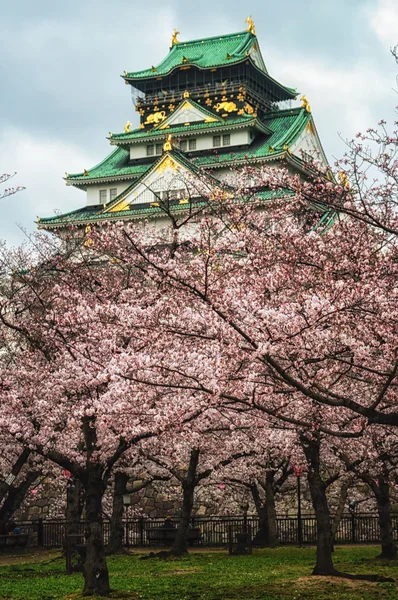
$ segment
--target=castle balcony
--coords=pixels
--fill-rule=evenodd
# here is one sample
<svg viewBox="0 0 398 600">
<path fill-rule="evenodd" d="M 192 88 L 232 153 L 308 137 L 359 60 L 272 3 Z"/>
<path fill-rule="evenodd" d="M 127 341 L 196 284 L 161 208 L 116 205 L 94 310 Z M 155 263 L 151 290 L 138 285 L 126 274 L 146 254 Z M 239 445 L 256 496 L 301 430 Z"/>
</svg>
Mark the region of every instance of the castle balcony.
<svg viewBox="0 0 398 600">
<path fill-rule="evenodd" d="M 155 105 L 160 105 L 168 103 L 177 104 L 185 98 L 187 91 L 193 100 L 198 101 L 205 102 L 208 98 L 215 99 L 217 95 L 224 96 L 233 96 L 241 100 L 247 99 L 253 101 L 260 108 L 266 111 L 274 110 L 277 108 L 289 108 L 291 105 L 291 101 L 276 102 L 271 99 L 271 90 L 267 90 L 264 85 L 259 85 L 258 81 L 247 77 L 239 81 L 223 81 L 218 83 L 201 85 L 196 85 L 188 83 L 179 89 L 162 89 L 143 95 L 137 95 L 138 90 L 134 90 L 133 101 L 138 110 L 142 108 L 144 110 Z"/>
</svg>

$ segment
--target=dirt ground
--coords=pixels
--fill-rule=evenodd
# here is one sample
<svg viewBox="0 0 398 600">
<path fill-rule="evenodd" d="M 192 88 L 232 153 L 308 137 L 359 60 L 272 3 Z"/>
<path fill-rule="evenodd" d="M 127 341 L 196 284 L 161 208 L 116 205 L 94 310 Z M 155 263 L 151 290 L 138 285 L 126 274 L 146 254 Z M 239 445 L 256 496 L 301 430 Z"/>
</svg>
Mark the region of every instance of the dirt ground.
<svg viewBox="0 0 398 600">
<path fill-rule="evenodd" d="M 26 550 L 5 552 L 0 554 L 0 566 L 25 563 L 34 563 L 46 560 L 51 561 L 61 556 L 61 550 L 59 549 L 26 548 Z"/>
</svg>

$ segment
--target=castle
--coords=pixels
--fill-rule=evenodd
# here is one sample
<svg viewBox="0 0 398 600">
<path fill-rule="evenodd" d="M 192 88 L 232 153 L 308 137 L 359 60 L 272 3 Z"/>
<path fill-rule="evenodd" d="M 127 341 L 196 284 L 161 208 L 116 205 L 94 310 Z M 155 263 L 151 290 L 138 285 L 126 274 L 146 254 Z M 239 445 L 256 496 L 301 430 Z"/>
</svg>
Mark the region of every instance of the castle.
<svg viewBox="0 0 398 600">
<path fill-rule="evenodd" d="M 174 30 L 168 55 L 157 65 L 138 72 L 125 72 L 122 76 L 126 85 L 130 86 L 136 111 L 141 119 L 138 129 L 132 129 L 128 120 L 122 133 L 110 132 L 108 138 L 113 151 L 97 165 L 76 174 L 65 174 L 66 185 L 75 186 L 86 193 L 86 202 L 80 209 L 64 214 L 38 219 L 39 228 L 61 233 L 62 229 L 72 224 L 86 229 L 97 223 L 122 220 L 149 219 L 160 225 L 165 224 L 165 210 L 183 216 L 201 201 L 200 194 L 187 194 L 186 181 L 208 175 L 214 180 L 227 180 L 230 173 L 245 165 L 285 166 L 292 172 L 304 172 L 306 158 L 316 158 L 326 166 L 327 161 L 313 119 L 310 106 L 305 96 L 301 98 L 301 106 L 291 107 L 298 96 L 296 90 L 281 84 L 269 74 L 262 56 L 252 19 L 248 17 L 246 31 L 185 42 L 178 39 L 179 32 Z"/>
</svg>

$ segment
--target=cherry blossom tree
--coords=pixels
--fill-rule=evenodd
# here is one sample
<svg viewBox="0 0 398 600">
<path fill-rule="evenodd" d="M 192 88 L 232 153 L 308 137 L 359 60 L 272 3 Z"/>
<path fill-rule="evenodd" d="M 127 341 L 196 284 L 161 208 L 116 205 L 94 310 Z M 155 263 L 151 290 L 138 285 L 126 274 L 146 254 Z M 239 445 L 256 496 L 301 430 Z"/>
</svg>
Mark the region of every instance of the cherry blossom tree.
<svg viewBox="0 0 398 600">
<path fill-rule="evenodd" d="M 347 469 L 368 486 L 375 498 L 379 520 L 381 547 L 382 551 L 380 557 L 386 559 L 395 559 L 397 555 L 397 548 L 394 540 L 391 513 L 390 491 L 393 483 L 393 476 L 396 471 L 397 463 L 396 438 L 395 432 L 388 427 L 376 426 L 368 429 L 362 437 L 352 441 L 350 445 L 340 444 L 335 441 L 333 445 L 336 453 Z"/>
<path fill-rule="evenodd" d="M 174 230 L 173 247 L 167 244 L 167 233 L 123 223 L 116 229 L 101 229 L 96 238 L 98 244 L 105 244 L 108 255 L 122 264 L 138 267 L 156 285 L 161 285 L 167 302 L 162 316 L 172 334 L 194 344 L 201 357 L 192 370 L 181 361 L 178 372 L 178 385 L 205 394 L 229 407 L 258 411 L 318 436 L 332 435 L 346 439 L 360 437 L 368 424 L 398 425 L 398 413 L 396 409 L 398 364 L 396 344 L 397 302 L 396 290 L 397 260 L 397 239 L 394 235 L 396 188 L 393 184 L 398 164 L 392 160 L 375 162 L 385 179 L 381 185 L 368 188 L 362 184 L 366 179 L 357 177 L 356 184 L 349 187 L 345 176 L 338 182 L 317 173 L 304 179 L 282 171 L 247 168 L 236 178 L 234 192 L 225 184 L 208 198 L 207 207 L 190 231 Z M 331 546 L 326 504 L 317 516 L 325 525 L 324 556 L 320 553 L 316 573 L 334 573 L 328 553 Z M 303 449 L 314 471 L 318 458 L 312 437 L 306 434 Z M 325 487 L 319 474 L 313 477 L 310 486 Z M 364 218 L 360 218 L 360 206 L 370 206 Z M 145 381 L 138 368 L 135 372 L 136 383 Z M 212 356 L 205 354 L 205 345 L 213 348 Z"/>
<path fill-rule="evenodd" d="M 219 410 L 211 409 L 204 412 L 193 422 L 189 422 L 182 428 L 177 430 L 172 440 L 168 431 L 166 437 L 162 435 L 154 439 L 145 441 L 142 445 L 143 456 L 155 466 L 155 478 L 165 472 L 170 474 L 180 485 L 182 494 L 181 509 L 175 539 L 169 553 L 175 556 L 180 556 L 188 552 L 188 533 L 194 505 L 194 498 L 197 487 L 207 481 L 219 482 L 225 478 L 225 469 L 235 469 L 238 473 L 240 468 L 246 470 L 247 458 L 253 455 L 255 443 L 252 444 L 248 438 L 248 422 L 244 426 L 241 421 L 239 428 L 231 427 L 231 420 Z"/>
<path fill-rule="evenodd" d="M 3 263 L 15 272 L 3 290 L 0 309 L 0 335 L 3 348 L 8 358 L 7 369 L 2 370 L 0 392 L 1 413 L 0 426 L 24 447 L 69 471 L 84 486 L 85 498 L 87 556 L 85 566 L 85 594 L 109 595 L 109 582 L 103 542 L 102 499 L 113 469 L 124 454 L 142 441 L 194 417 L 198 411 L 194 399 L 186 393 L 174 394 L 172 403 L 169 394 L 134 382 L 129 376 L 129 362 L 121 363 L 124 354 L 130 354 L 143 369 L 150 354 L 150 340 L 141 328 L 141 314 L 156 305 L 157 289 L 144 287 L 140 272 L 122 271 L 101 261 L 101 255 L 91 256 L 89 261 L 81 244 L 54 253 L 54 241 L 40 238 L 40 254 L 35 263 L 20 249 L 3 257 Z M 156 336 L 156 323 L 151 328 Z"/>
<path fill-rule="evenodd" d="M 14 187 L 6 188 L 1 192 L 0 193 L 0 199 L 7 197 L 25 189 L 23 186 L 18 186 Z M 13 174 L 0 174 L 0 185 L 4 184 L 16 175 L 15 171 Z"/>
</svg>

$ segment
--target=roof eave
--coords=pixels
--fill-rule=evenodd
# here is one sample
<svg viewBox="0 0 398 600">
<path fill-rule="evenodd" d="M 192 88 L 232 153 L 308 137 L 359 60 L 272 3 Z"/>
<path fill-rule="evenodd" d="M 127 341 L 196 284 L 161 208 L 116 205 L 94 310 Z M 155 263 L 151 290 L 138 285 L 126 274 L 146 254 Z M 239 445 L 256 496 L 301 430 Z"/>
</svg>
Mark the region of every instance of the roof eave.
<svg viewBox="0 0 398 600">
<path fill-rule="evenodd" d="M 140 177 L 141 173 L 139 174 L 126 174 L 111 176 L 105 176 L 105 177 L 89 179 L 89 180 L 85 179 L 67 180 L 70 184 L 81 189 L 83 185 L 85 186 L 98 183 L 101 184 L 105 182 L 121 181 L 133 179 Z"/>
<path fill-rule="evenodd" d="M 193 131 L 196 135 L 207 134 L 216 130 L 218 131 L 240 129 L 258 124 L 258 129 L 265 133 L 270 134 L 273 132 L 254 118 L 238 123 L 230 123 L 226 122 L 220 123 L 219 127 L 213 128 L 194 129 L 186 128 L 186 130 L 177 132 L 179 136 L 185 136 L 192 135 Z M 148 135 L 137 138 L 129 138 L 118 140 L 114 138 L 108 138 L 113 141 L 115 146 L 130 145 L 144 142 L 160 140 L 164 139 L 166 134 L 173 134 L 172 127 L 156 132 L 160 135 Z"/>
</svg>

